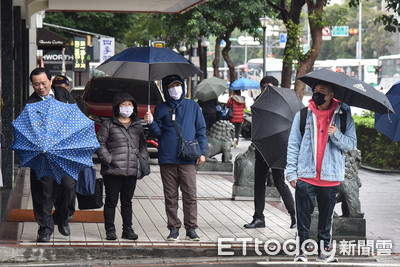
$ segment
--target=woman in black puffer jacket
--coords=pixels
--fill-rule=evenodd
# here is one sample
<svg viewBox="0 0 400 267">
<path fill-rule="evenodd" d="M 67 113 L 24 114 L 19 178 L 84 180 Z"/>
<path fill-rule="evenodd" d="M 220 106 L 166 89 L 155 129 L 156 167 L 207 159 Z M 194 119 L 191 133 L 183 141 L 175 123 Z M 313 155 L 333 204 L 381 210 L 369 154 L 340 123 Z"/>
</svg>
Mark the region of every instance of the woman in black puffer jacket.
<svg viewBox="0 0 400 267">
<path fill-rule="evenodd" d="M 148 154 L 146 141 L 140 119 L 137 114 L 137 105 L 134 99 L 129 93 L 124 92 L 116 94 L 113 100 L 113 118 L 104 122 L 97 135 L 101 147 L 96 152 L 101 161 L 101 174 L 103 175 L 106 197 L 105 199 L 104 212 L 106 235 L 107 240 L 117 240 L 115 225 L 114 226 L 115 212 L 119 195 L 121 203 L 121 213 L 123 221 L 123 227 L 122 238 L 136 240 L 139 236 L 132 230 L 132 199 L 136 185 L 137 177 L 137 158 L 134 150 L 123 132 L 125 127 L 139 153 L 144 159 L 148 160 Z"/>
</svg>

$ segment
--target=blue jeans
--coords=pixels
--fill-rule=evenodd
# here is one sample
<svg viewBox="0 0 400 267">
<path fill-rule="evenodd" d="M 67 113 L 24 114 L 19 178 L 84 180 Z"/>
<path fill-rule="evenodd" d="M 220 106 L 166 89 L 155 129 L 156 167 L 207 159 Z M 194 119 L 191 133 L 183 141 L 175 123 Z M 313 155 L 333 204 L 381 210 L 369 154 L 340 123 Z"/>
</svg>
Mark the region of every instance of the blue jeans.
<svg viewBox="0 0 400 267">
<path fill-rule="evenodd" d="M 296 206 L 297 226 L 298 234 L 300 241 L 300 246 L 305 240 L 309 239 L 309 234 L 311 222 L 311 213 L 312 215 L 317 199 L 319 213 L 318 224 L 318 246 L 323 239 L 324 244 L 324 248 L 328 248 L 331 240 L 332 219 L 337 196 L 339 190 L 339 186 L 323 187 L 315 186 L 301 180 L 298 180 L 296 185 L 295 198 Z"/>
</svg>

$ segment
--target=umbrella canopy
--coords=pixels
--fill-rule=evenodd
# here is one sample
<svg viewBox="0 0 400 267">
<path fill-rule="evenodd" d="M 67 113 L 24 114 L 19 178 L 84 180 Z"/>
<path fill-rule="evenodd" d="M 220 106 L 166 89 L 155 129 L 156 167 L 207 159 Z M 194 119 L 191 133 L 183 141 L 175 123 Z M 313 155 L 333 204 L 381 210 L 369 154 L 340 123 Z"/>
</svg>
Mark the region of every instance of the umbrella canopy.
<svg viewBox="0 0 400 267">
<path fill-rule="evenodd" d="M 184 57 L 170 49 L 166 48 L 148 47 L 136 47 L 132 48 L 129 48 L 115 55 L 104 62 L 96 68 L 114 77 L 127 78 L 149 81 L 160 80 L 168 75 L 175 74 L 186 78 L 195 74 L 201 74 L 202 72 L 191 62 Z"/>
<path fill-rule="evenodd" d="M 254 89 L 258 89 L 260 88 L 260 84 L 257 82 L 247 78 L 240 78 L 232 83 L 230 87 L 231 90 L 243 90 Z"/>
<path fill-rule="evenodd" d="M 216 98 L 224 92 L 228 88 L 225 80 L 215 77 L 211 77 L 200 82 L 198 86 L 197 87 L 196 85 L 194 98 L 197 99 L 204 101 L 210 100 Z"/>
<path fill-rule="evenodd" d="M 377 112 L 375 114 L 375 128 L 384 134 L 393 141 L 400 141 L 400 81 L 397 81 L 391 88 L 386 94 L 386 95 L 394 109 L 395 113 L 386 114 L 382 114 Z"/>
<path fill-rule="evenodd" d="M 319 69 L 309 73 L 299 78 L 303 82 L 312 87 L 319 82 L 323 82 L 332 84 L 334 88 L 334 98 L 335 98 L 351 106 L 354 106 L 382 113 L 394 112 L 391 104 L 386 96 L 382 93 L 378 91 L 372 86 L 368 84 L 344 74 L 331 71 L 324 69 Z"/>
<path fill-rule="evenodd" d="M 284 169 L 286 166 L 286 160 L 288 140 L 294 116 L 304 106 L 294 91 L 289 89 L 272 86 L 268 86 L 267 88 L 255 102 L 251 107 L 252 121 L 252 142 L 271 168 L 279 168 Z"/>
<path fill-rule="evenodd" d="M 69 175 L 77 181 L 78 173 L 86 167 L 93 167 L 92 157 L 94 152 L 100 147 L 95 134 L 94 126 L 94 122 L 87 118 L 79 109 L 76 104 L 69 104 L 60 102 L 52 98 L 48 100 L 30 104 L 27 104 L 25 108 L 18 118 L 12 123 L 14 130 L 14 141 L 11 148 L 15 151 L 22 161 L 20 167 L 30 167 L 36 172 L 38 179 L 44 176 L 53 177 L 59 184 L 62 177 Z"/>
</svg>

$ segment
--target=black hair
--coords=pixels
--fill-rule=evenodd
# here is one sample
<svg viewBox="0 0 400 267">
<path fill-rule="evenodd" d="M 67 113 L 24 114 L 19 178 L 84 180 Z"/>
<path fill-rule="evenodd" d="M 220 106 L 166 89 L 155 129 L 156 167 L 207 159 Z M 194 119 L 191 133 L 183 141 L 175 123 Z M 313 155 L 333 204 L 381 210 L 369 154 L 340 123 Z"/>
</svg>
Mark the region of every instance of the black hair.
<svg viewBox="0 0 400 267">
<path fill-rule="evenodd" d="M 329 88 L 330 90 L 330 92 L 334 92 L 334 85 L 330 83 L 326 82 L 319 81 L 315 83 L 312 87 L 312 92 L 314 92 L 315 87 L 318 85 L 323 85 Z"/>
<path fill-rule="evenodd" d="M 260 82 L 260 86 L 262 86 L 262 85 L 271 83 L 272 85 L 277 86 L 279 85 L 279 82 L 275 77 L 271 76 L 265 76 L 265 78 L 264 76 Z"/>
<path fill-rule="evenodd" d="M 237 95 L 241 95 L 241 90 L 233 90 L 233 93 Z"/>
<path fill-rule="evenodd" d="M 49 70 L 45 68 L 36 68 L 30 73 L 29 80 L 30 78 L 30 82 L 32 82 L 32 76 L 37 75 L 41 75 L 39 74 L 45 73 L 49 81 L 50 79 L 51 81 L 51 74 Z"/>
</svg>

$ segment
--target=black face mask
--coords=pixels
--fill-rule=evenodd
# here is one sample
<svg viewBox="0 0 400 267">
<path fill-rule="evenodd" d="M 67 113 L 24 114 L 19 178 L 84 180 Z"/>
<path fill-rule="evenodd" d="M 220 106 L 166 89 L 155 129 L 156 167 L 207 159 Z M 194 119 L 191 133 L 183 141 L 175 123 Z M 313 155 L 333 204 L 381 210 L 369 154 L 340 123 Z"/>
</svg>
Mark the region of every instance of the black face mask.
<svg viewBox="0 0 400 267">
<path fill-rule="evenodd" d="M 315 92 L 314 94 L 313 92 L 312 99 L 317 106 L 321 106 L 322 105 L 326 102 L 325 97 L 326 95 L 319 92 Z"/>
</svg>

